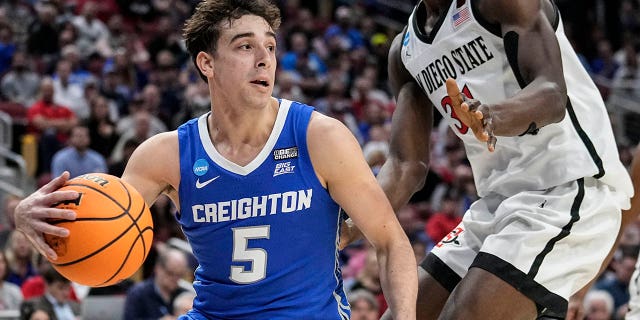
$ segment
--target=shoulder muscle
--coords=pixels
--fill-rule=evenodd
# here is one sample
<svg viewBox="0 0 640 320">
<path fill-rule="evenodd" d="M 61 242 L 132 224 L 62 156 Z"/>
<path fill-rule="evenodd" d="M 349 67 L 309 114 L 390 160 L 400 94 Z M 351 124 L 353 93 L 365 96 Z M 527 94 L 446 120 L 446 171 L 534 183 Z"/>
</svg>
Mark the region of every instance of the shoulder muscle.
<svg viewBox="0 0 640 320">
<path fill-rule="evenodd" d="M 122 178 L 136 188 L 143 196 L 148 204 L 152 204 L 160 194 L 172 189 L 177 189 L 180 180 L 179 163 L 179 151 L 177 130 L 156 135 L 143 142 L 134 152 L 128 162 Z"/>
</svg>

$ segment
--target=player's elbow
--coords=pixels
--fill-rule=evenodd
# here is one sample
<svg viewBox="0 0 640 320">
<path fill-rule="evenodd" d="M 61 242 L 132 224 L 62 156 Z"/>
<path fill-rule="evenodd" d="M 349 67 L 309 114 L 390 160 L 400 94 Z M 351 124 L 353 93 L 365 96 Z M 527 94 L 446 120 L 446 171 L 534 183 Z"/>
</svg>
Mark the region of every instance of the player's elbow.
<svg viewBox="0 0 640 320">
<path fill-rule="evenodd" d="M 562 121 L 565 118 L 568 97 L 567 96 L 566 85 L 565 87 L 564 83 L 561 84 L 550 82 L 543 89 L 544 92 L 543 95 L 548 98 L 549 103 L 547 105 L 549 106 L 548 115 L 548 123 L 557 123 Z"/>
<path fill-rule="evenodd" d="M 400 178 L 403 185 L 411 186 L 414 192 L 421 190 L 424 187 L 429 168 L 429 164 L 428 161 L 423 161 L 414 160 L 410 161 L 405 161 L 401 162 L 402 172 Z"/>
</svg>

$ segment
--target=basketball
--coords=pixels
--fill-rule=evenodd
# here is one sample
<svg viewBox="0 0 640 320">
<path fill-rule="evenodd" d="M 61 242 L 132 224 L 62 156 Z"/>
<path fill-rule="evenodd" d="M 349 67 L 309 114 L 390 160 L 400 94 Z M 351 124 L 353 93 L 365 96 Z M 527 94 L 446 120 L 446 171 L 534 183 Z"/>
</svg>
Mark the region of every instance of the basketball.
<svg viewBox="0 0 640 320">
<path fill-rule="evenodd" d="M 150 211 L 141 195 L 131 186 L 117 177 L 100 173 L 90 173 L 69 180 L 60 190 L 73 190 L 80 194 L 77 199 L 56 204 L 55 207 L 74 210 L 77 214 L 76 220 L 51 220 L 51 224 L 68 229 L 70 233 L 68 237 L 61 237 L 45 234 L 45 240 L 58 255 L 57 261 L 50 260 L 54 268 L 69 280 L 92 287 L 100 287 L 116 284 L 129 277 L 138 270 L 149 253 L 153 237 L 153 223 Z"/>
</svg>

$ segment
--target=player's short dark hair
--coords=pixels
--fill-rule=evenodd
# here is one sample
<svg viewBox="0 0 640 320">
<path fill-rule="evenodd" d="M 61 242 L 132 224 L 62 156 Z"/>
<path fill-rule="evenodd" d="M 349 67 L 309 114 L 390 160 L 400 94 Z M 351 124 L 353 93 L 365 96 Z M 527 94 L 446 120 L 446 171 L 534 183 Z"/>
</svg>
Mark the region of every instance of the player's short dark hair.
<svg viewBox="0 0 640 320">
<path fill-rule="evenodd" d="M 280 10 L 271 0 L 204 0 L 198 4 L 193 15 L 185 22 L 183 33 L 187 49 L 191 55 L 194 65 L 196 62 L 196 58 L 199 52 L 203 51 L 208 53 L 215 54 L 217 41 L 218 41 L 222 22 L 227 21 L 230 23 L 234 20 L 238 19 L 245 15 L 254 15 L 264 18 L 274 31 L 277 30 L 281 22 Z M 196 64 L 198 72 L 203 80 L 207 81 L 206 77 L 202 74 Z"/>
</svg>

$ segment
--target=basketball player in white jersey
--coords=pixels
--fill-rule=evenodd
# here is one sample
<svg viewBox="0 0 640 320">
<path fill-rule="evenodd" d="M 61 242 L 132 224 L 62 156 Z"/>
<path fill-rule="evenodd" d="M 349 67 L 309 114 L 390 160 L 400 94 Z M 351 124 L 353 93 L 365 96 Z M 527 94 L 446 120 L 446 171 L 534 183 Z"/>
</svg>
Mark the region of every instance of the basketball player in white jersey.
<svg viewBox="0 0 640 320">
<path fill-rule="evenodd" d="M 122 180 L 131 183 L 150 206 L 163 193 L 181 210 L 177 217 L 198 261 L 194 284 L 197 295 L 191 311 L 179 319 L 348 319 L 350 312 L 342 286 L 337 247 L 341 207 L 348 211 L 376 249 L 383 291 L 396 319 L 415 319 L 415 303 L 417 292 L 416 262 L 408 240 L 383 192 L 365 161 L 358 143 L 343 124 L 302 104 L 272 97 L 276 70 L 276 31 L 280 23 L 280 12 L 272 0 L 206 0 L 200 2 L 185 28 L 185 42 L 200 75 L 208 84 L 212 108 L 208 113 L 181 126 L 178 130 L 159 134 L 147 140 L 138 147 L 127 164 Z M 49 224 L 46 219 L 74 219 L 74 211 L 51 208 L 54 203 L 79 197 L 75 191 L 56 191 L 70 176 L 65 173 L 22 201 L 16 208 L 16 226 L 28 236 L 40 252 L 55 260 L 57 254 L 43 241 L 43 232 L 65 237 L 69 231 Z"/>
<path fill-rule="evenodd" d="M 419 267 L 420 289 L 417 306 L 419 319 L 534 319 L 538 317 L 566 317 L 569 297 L 595 278 L 601 264 L 614 244 L 620 225 L 622 209 L 628 209 L 633 190 L 628 174 L 619 159 L 608 116 L 599 93 L 573 51 L 565 35 L 557 8 L 548 0 L 422 0 L 415 8 L 404 31 L 394 39 L 389 55 L 390 82 L 398 107 L 394 115 L 390 156 L 377 177 L 396 211 L 424 184 L 429 162 L 429 143 L 435 107 L 464 143 L 480 199 L 471 206 L 460 225 L 435 246 Z"/>
</svg>

